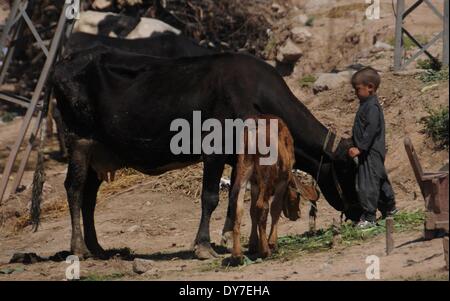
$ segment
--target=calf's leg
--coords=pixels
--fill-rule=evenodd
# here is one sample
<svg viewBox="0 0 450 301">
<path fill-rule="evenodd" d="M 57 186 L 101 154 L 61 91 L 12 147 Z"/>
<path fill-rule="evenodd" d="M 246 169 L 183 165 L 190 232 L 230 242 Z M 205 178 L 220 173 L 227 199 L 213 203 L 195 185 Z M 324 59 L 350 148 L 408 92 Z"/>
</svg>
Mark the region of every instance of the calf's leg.
<svg viewBox="0 0 450 301">
<path fill-rule="evenodd" d="M 277 185 L 274 195 L 272 203 L 270 203 L 271 223 L 271 228 L 269 238 L 269 248 L 273 251 L 277 249 L 277 242 L 278 238 L 277 231 L 278 222 L 282 212 L 284 199 L 288 185 L 287 183 L 283 182 Z"/>
<path fill-rule="evenodd" d="M 72 229 L 71 244 L 71 251 L 73 254 L 83 258 L 91 255 L 87 248 L 81 231 L 80 218 L 80 211 L 83 200 L 83 193 L 87 176 L 89 163 L 90 149 L 92 144 L 92 140 L 82 139 L 75 139 L 71 144 L 70 155 L 67 176 L 64 184 L 67 192 L 67 197 L 69 205 Z"/>
<path fill-rule="evenodd" d="M 233 231 L 233 244 L 232 257 L 239 262 L 241 261 L 243 257 L 241 245 L 240 240 L 240 229 L 244 207 L 244 198 L 247 185 L 250 176 L 253 168 L 250 166 L 247 167 L 239 168 L 237 178 L 234 186 L 231 193 L 231 197 L 235 206 L 234 224 Z"/>
<path fill-rule="evenodd" d="M 199 259 L 209 259 L 218 256 L 211 246 L 210 241 L 210 221 L 211 215 L 217 206 L 219 201 L 219 189 L 220 179 L 224 169 L 225 161 L 223 158 L 216 156 L 210 156 L 205 158 L 204 162 L 203 183 L 201 200 L 202 212 L 200 224 L 195 241 L 195 256 Z"/>
<path fill-rule="evenodd" d="M 267 189 L 266 185 L 262 185 L 260 188 L 258 199 L 256 203 L 256 219 L 258 223 L 259 241 L 259 253 L 260 257 L 265 258 L 270 256 L 270 251 L 267 238 L 266 230 L 269 202 L 273 198 L 267 195 Z"/>
</svg>

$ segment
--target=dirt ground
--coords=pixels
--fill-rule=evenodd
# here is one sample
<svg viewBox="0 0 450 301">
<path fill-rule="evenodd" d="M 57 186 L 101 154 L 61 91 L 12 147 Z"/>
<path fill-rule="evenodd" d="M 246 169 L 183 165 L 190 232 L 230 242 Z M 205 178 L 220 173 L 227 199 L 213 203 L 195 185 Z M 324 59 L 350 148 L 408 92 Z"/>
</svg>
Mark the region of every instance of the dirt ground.
<svg viewBox="0 0 450 301">
<path fill-rule="evenodd" d="M 448 271 L 444 269 L 442 238 L 423 242 L 421 229 L 395 233 L 395 249 L 389 256 L 385 256 L 385 239 L 383 235 L 351 245 L 338 244 L 329 250 L 317 252 L 300 252 L 288 258 L 275 258 L 235 268 L 224 268 L 219 262 L 229 254 L 222 254 L 220 259 L 201 261 L 193 259 L 191 249 L 200 218 L 201 165 L 171 172 L 159 177 L 149 177 L 128 171 L 121 173 L 116 182 L 102 185 L 95 217 L 100 244 L 106 249 L 118 249 L 129 248 L 134 255 L 129 258 L 117 256 L 107 260 L 89 259 L 81 262 L 81 276 L 93 280 L 357 280 L 366 280 L 366 256 L 375 255 L 380 257 L 381 280 L 448 280 Z M 347 5 L 358 1 L 335 1 L 335 6 L 315 8 L 304 4 L 309 1 L 292 0 L 299 8 L 298 12 L 315 16 L 315 25 L 311 27 L 312 39 L 303 49 L 304 53 L 291 75 L 285 78 L 291 89 L 322 123 L 334 129 L 341 135 L 348 136 L 358 104 L 349 86 L 324 92 L 314 95 L 311 88 L 301 86 L 298 81 L 307 74 L 326 72 L 357 62 L 371 65 L 382 71 L 382 83 L 379 94 L 385 112 L 388 151 L 386 165 L 396 194 L 398 206 L 403 212 L 423 209 L 423 201 L 403 146 L 403 137 L 410 136 L 425 170 L 438 170 L 448 163 L 448 150 L 437 149 L 434 143 L 423 131 L 422 118 L 428 115 L 428 109 L 448 105 L 448 80 L 425 92 L 421 92 L 427 84 L 422 83 L 413 72 L 399 75 L 389 70 L 392 60 L 392 51 L 369 53 L 373 36 L 385 41 L 393 36 L 394 21 L 389 1 L 382 1 L 381 20 L 371 24 L 359 16 L 344 9 L 342 14 L 336 8 L 330 19 L 330 9 Z M 9 197 L 0 207 L 0 280 L 64 280 L 68 264 L 63 262 L 46 261 L 28 265 L 8 263 L 14 253 L 34 253 L 44 257 L 69 249 L 70 237 L 70 223 L 63 184 L 66 167 L 64 163 L 53 160 L 52 152 L 58 147 L 54 136 L 46 151 L 47 180 L 44 189 L 42 223 L 38 232 L 33 233 L 28 223 L 29 203 L 35 154 L 29 164 L 22 183 L 26 189 L 22 193 Z M 0 124 L 0 170 L 4 167 L 5 161 L 22 119 L 18 116 L 14 121 Z M 413 22 L 408 24 L 412 30 L 421 31 L 428 37 L 440 30 L 439 20 L 424 7 Z M 211 238 L 214 243 L 219 244 L 227 206 L 226 191 L 222 191 L 220 204 L 213 215 L 211 223 Z M 307 208 L 304 203 L 301 220 L 291 223 L 283 217 L 279 230 L 280 236 L 308 232 Z M 321 198 L 319 204 L 318 228 L 326 228 L 341 216 Z M 135 274 L 132 267 L 134 257 L 153 260 L 152 269 L 141 275 Z M 246 201 L 246 214 L 243 226 L 243 236 L 248 237 L 250 228 L 249 205 Z M 349 31 L 359 36 L 361 41 L 357 46 L 344 41 Z M 432 51 L 440 51 L 438 46 Z"/>
</svg>

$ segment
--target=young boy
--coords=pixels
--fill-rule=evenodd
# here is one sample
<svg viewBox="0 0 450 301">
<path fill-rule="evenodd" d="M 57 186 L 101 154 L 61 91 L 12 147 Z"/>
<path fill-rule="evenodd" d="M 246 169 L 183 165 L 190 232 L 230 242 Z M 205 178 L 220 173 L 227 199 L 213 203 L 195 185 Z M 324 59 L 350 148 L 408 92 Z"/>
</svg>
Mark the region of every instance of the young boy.
<svg viewBox="0 0 450 301">
<path fill-rule="evenodd" d="M 355 73 L 352 78 L 352 84 L 356 94 L 360 101 L 360 106 L 356 114 L 353 129 L 353 137 L 354 147 L 350 148 L 348 153 L 351 158 L 358 157 L 358 164 L 356 180 L 356 190 L 360 204 L 363 209 L 363 213 L 358 224 L 361 228 L 371 227 L 376 225 L 376 212 L 378 207 L 384 217 L 397 213 L 394 193 L 390 184 L 384 164 L 386 151 L 385 140 L 385 124 L 383 111 L 378 101 L 376 93 L 381 81 L 380 77 L 376 70 L 369 67 L 367 67 Z"/>
</svg>

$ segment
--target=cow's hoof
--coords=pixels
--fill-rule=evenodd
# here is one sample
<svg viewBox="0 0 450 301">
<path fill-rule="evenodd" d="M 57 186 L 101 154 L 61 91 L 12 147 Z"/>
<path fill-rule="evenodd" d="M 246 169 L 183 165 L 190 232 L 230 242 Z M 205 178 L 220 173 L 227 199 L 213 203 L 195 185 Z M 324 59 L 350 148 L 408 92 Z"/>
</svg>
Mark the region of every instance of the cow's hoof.
<svg viewBox="0 0 450 301">
<path fill-rule="evenodd" d="M 102 247 L 98 246 L 98 247 L 89 249 L 91 253 L 92 253 L 95 258 L 103 260 L 109 259 L 110 255 L 109 257 L 108 251 L 107 253 Z"/>
<path fill-rule="evenodd" d="M 233 233 L 234 232 L 230 231 L 222 234 L 221 245 L 222 246 L 226 248 L 229 252 L 231 252 L 233 245 Z"/>
<path fill-rule="evenodd" d="M 80 260 L 91 258 L 93 257 L 92 253 L 86 248 L 73 248 L 71 251 L 73 255 L 77 256 Z"/>
<path fill-rule="evenodd" d="M 258 252 L 258 248 L 257 243 L 255 244 L 249 244 L 248 253 L 251 254 L 257 254 Z"/>
<path fill-rule="evenodd" d="M 194 251 L 195 258 L 202 260 L 214 259 L 215 258 L 219 257 L 219 255 L 214 251 L 210 245 L 196 245 Z"/>
<path fill-rule="evenodd" d="M 243 265 L 245 260 L 243 255 L 239 255 L 237 256 L 232 256 L 227 260 L 226 265 L 233 266 L 238 266 Z"/>
</svg>

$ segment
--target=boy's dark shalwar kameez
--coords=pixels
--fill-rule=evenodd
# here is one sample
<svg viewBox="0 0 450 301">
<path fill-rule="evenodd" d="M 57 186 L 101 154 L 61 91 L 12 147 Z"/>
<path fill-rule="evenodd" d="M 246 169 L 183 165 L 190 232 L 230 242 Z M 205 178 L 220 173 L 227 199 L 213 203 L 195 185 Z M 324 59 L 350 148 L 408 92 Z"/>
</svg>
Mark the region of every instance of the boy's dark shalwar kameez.
<svg viewBox="0 0 450 301">
<path fill-rule="evenodd" d="M 373 95 L 360 102 L 360 106 L 355 117 L 353 129 L 353 141 L 355 145 L 362 153 L 358 156 L 359 162 L 356 180 L 356 189 L 360 203 L 364 212 L 363 219 L 372 222 L 376 221 L 376 212 L 378 207 L 383 213 L 395 206 L 395 197 L 384 166 L 386 150 L 385 143 L 385 124 L 383 111 L 378 101 L 377 96 Z"/>
</svg>

